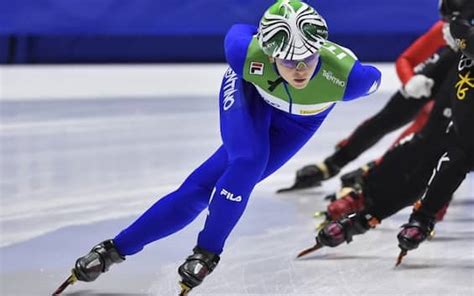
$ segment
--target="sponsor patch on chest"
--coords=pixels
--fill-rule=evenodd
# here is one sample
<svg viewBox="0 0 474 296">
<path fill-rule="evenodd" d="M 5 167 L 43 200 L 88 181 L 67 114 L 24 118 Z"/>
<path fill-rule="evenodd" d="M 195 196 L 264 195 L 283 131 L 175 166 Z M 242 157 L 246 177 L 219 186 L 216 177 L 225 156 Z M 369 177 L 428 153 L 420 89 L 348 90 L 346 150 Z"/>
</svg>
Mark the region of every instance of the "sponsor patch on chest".
<svg viewBox="0 0 474 296">
<path fill-rule="evenodd" d="M 264 67 L 264 63 L 258 62 L 251 62 L 250 65 L 249 73 L 252 75 L 263 75 Z"/>
<path fill-rule="evenodd" d="M 333 72 L 323 69 L 322 74 L 324 78 L 325 78 L 332 83 L 340 87 L 345 87 L 346 83 L 346 82 L 340 79 L 333 74 Z"/>
</svg>

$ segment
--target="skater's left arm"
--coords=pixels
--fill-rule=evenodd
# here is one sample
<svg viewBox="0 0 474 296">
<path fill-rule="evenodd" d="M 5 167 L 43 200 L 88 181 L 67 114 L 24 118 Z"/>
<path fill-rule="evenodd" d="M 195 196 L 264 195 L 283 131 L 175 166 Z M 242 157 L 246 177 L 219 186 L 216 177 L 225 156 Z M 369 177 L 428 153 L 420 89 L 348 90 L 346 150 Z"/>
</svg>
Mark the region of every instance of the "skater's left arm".
<svg viewBox="0 0 474 296">
<path fill-rule="evenodd" d="M 377 90 L 380 84 L 381 80 L 381 72 L 376 68 L 370 65 L 364 65 L 357 61 L 356 61 L 352 69 L 348 78 L 347 86 L 344 95 L 343 100 L 346 101 L 355 99 L 360 97 L 369 95 Z"/>
<path fill-rule="evenodd" d="M 255 26 L 244 24 L 234 24 L 227 33 L 225 37 L 224 44 L 226 60 L 232 69 L 239 77 L 243 77 L 243 70 L 245 63 L 247 54 L 247 50 L 250 43 L 254 34 L 257 32 L 257 28 Z"/>
</svg>

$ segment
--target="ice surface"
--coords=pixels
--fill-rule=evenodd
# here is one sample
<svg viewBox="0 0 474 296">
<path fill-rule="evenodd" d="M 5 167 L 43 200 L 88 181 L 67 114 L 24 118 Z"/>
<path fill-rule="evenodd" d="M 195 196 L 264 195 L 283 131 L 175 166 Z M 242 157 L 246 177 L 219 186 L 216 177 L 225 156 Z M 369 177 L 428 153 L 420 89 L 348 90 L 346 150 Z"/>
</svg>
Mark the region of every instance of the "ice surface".
<svg viewBox="0 0 474 296">
<path fill-rule="evenodd" d="M 0 164 L 1 174 L 0 249 L 1 295 L 48 295 L 66 278 L 75 259 L 101 240 L 112 237 L 161 196 L 177 187 L 187 174 L 219 146 L 217 97 L 171 97 L 164 98 L 102 100 L 26 101 L 0 102 Z M 192 295 L 474 295 L 474 179 L 471 174 L 458 191 L 444 221 L 438 225 L 435 239 L 409 254 L 399 268 L 393 268 L 398 251 L 396 236 L 399 226 L 407 221 L 409 208 L 388 219 L 378 228 L 363 236 L 355 238 L 353 243 L 334 249 L 324 249 L 301 260 L 294 260 L 298 251 L 314 244 L 314 228 L 313 211 L 325 209 L 324 196 L 339 186 L 336 180 L 328 182 L 323 187 L 296 194 L 275 195 L 275 190 L 292 182 L 295 170 L 303 165 L 323 159 L 332 151 L 334 145 L 366 117 L 381 108 L 391 93 L 381 92 L 361 101 L 339 104 L 310 143 L 290 162 L 256 188 L 244 216 L 229 240 L 218 268 Z M 66 295 L 177 295 L 177 267 L 191 251 L 205 218 L 201 216 L 183 231 L 151 245 L 93 283 L 79 283 L 68 289 Z M 392 141 L 395 134 L 388 137 L 350 166 L 348 170 L 379 156 Z"/>
</svg>

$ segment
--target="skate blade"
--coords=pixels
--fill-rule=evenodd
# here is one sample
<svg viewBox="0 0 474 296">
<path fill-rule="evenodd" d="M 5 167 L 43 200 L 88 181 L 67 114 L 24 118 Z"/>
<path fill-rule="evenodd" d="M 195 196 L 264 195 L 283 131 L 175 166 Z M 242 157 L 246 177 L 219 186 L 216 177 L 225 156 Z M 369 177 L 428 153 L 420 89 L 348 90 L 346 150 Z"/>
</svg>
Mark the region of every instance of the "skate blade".
<svg viewBox="0 0 474 296">
<path fill-rule="evenodd" d="M 401 250 L 397 259 L 395 266 L 396 267 L 400 265 L 404 257 L 407 255 L 408 251 L 404 249 L 401 249 Z"/>
<path fill-rule="evenodd" d="M 293 186 L 291 187 L 278 189 L 276 192 L 277 193 L 285 193 L 297 190 L 298 189 Z"/>
<path fill-rule="evenodd" d="M 330 220 L 326 220 L 322 222 L 317 225 L 316 226 L 316 232 L 319 232 L 320 231 L 331 222 Z"/>
<path fill-rule="evenodd" d="M 189 294 L 189 293 L 192 289 L 192 288 L 181 282 L 179 283 L 181 290 L 181 291 L 179 295 L 180 296 L 185 296 Z"/>
<path fill-rule="evenodd" d="M 315 218 L 323 217 L 327 217 L 327 212 L 325 211 L 318 211 L 314 213 L 313 216 Z"/>
<path fill-rule="evenodd" d="M 69 286 L 73 284 L 77 281 L 77 278 L 74 273 L 74 270 L 72 270 L 71 275 L 59 286 L 52 295 L 59 295 Z"/>
<path fill-rule="evenodd" d="M 335 192 L 334 194 L 330 194 L 325 197 L 324 198 L 325 201 L 333 202 L 334 201 L 337 199 Z"/>
<path fill-rule="evenodd" d="M 309 185 L 303 185 L 296 183 L 291 186 L 292 187 L 282 188 L 277 190 L 276 193 L 284 193 L 296 191 L 300 191 L 313 188 L 322 186 L 321 182 L 317 182 L 317 183 Z"/>
<path fill-rule="evenodd" d="M 318 219 L 316 218 L 324 217 L 324 220 L 315 226 L 316 232 L 318 232 L 328 224 L 331 220 L 328 215 L 327 211 L 318 211 L 313 214 L 313 218 Z"/>
<path fill-rule="evenodd" d="M 436 234 L 436 231 L 433 229 L 429 234 L 427 237 L 428 242 L 429 241 L 433 240 Z"/>
<path fill-rule="evenodd" d="M 321 248 L 324 246 L 319 243 L 317 243 L 317 244 L 310 248 L 304 250 L 299 253 L 296 258 L 300 258 L 307 255 L 308 254 L 320 249 Z"/>
</svg>

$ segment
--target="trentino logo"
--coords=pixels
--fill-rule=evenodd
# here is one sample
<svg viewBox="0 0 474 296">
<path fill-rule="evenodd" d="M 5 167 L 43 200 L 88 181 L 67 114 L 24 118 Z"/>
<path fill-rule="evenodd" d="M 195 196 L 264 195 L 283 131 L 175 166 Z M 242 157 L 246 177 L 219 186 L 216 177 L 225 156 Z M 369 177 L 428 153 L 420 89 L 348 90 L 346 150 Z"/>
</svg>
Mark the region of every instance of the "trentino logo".
<svg viewBox="0 0 474 296">
<path fill-rule="evenodd" d="M 225 82 L 224 80 L 223 91 L 223 107 L 224 111 L 226 111 L 231 108 L 235 101 L 234 96 L 235 92 L 237 91 L 235 87 L 236 82 L 237 78 L 238 78 L 236 73 L 230 68 L 229 67 L 224 76 Z"/>
<path fill-rule="evenodd" d="M 335 84 L 341 87 L 345 87 L 346 84 L 345 81 L 341 80 L 335 76 L 334 75 L 331 71 L 325 70 L 323 68 L 323 74 L 322 74 L 324 78 L 325 78 L 334 84 Z"/>
</svg>

